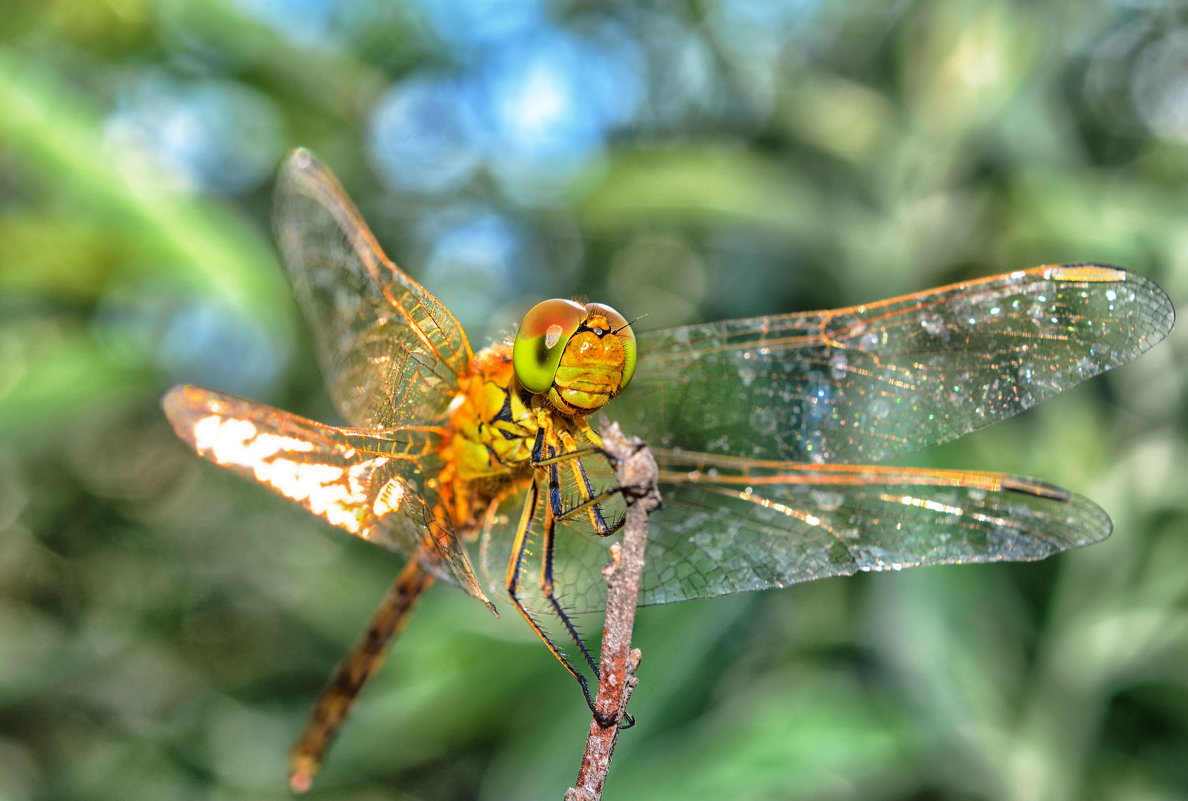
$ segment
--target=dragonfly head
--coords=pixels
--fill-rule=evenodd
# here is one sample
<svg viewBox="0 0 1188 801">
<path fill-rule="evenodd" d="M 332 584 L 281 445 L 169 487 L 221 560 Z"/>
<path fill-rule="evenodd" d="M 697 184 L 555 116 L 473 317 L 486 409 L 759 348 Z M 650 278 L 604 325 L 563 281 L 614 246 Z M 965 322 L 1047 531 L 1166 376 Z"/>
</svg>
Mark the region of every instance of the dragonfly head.
<svg viewBox="0 0 1188 801">
<path fill-rule="evenodd" d="M 630 326 L 623 316 L 608 306 L 596 303 L 581 304 L 571 300 L 551 299 L 539 303 L 528 312 L 520 326 L 513 345 L 513 365 L 519 383 L 532 394 L 545 394 L 554 406 L 566 414 L 585 415 L 600 408 L 627 386 L 634 372 L 636 359 L 636 340 Z"/>
</svg>

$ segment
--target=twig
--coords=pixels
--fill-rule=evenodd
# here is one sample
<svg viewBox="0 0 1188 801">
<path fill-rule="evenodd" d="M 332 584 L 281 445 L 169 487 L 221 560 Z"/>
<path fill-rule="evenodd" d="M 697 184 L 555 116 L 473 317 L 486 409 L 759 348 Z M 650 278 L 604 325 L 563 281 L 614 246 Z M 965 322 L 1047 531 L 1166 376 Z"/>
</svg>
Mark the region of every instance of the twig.
<svg viewBox="0 0 1188 801">
<path fill-rule="evenodd" d="M 627 503 L 622 542 L 611 546 L 611 562 L 602 570 L 609 584 L 600 660 L 600 679 L 595 705 L 597 713 L 592 721 L 576 785 L 565 793 L 566 801 L 596 801 L 600 798 L 628 701 L 637 681 L 635 675 L 640 659 L 640 650 L 631 650 L 630 644 L 641 582 L 647 539 L 647 516 L 661 504 L 656 482 L 658 472 L 654 458 L 641 440 L 624 436 L 616 423 L 611 423 L 601 431 L 604 449 L 616 466 L 616 475 Z"/>
</svg>

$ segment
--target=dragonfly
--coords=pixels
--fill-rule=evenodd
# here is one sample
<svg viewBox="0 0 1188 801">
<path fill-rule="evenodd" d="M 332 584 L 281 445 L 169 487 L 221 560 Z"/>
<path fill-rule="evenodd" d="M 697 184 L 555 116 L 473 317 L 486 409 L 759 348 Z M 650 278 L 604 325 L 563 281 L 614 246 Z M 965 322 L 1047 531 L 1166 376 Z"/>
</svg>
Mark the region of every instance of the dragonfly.
<svg viewBox="0 0 1188 801">
<path fill-rule="evenodd" d="M 403 554 L 408 559 L 355 646 L 318 698 L 290 755 L 290 786 L 307 790 L 356 696 L 381 663 L 387 644 L 404 627 L 418 598 L 438 579 L 452 583 L 495 611 L 491 597 L 506 599 L 580 685 L 588 699 L 599 670 L 576 621 L 605 602 L 601 567 L 622 520 L 623 500 L 591 416 L 604 408 L 627 432 L 645 438 L 658 462 L 664 508 L 653 516 L 639 603 L 660 604 L 779 587 L 827 577 L 928 565 L 1039 559 L 1107 538 L 1113 524 L 1091 500 L 1037 479 L 987 472 L 899 467 L 883 463 L 1005 419 L 1106 370 L 1128 363 L 1166 337 L 1175 321 L 1171 301 L 1153 281 L 1115 267 L 1096 264 L 1046 265 L 842 309 L 774 315 L 636 333 L 623 315 L 605 304 L 550 298 L 531 308 L 512 337 L 475 352 L 452 313 L 386 256 L 336 178 L 306 150 L 297 150 L 282 164 L 275 193 L 274 228 L 297 300 L 310 327 L 329 393 L 348 426 L 330 425 L 213 390 L 181 385 L 167 392 L 162 407 L 178 435 L 202 457 L 266 486 L 340 530 Z"/>
</svg>

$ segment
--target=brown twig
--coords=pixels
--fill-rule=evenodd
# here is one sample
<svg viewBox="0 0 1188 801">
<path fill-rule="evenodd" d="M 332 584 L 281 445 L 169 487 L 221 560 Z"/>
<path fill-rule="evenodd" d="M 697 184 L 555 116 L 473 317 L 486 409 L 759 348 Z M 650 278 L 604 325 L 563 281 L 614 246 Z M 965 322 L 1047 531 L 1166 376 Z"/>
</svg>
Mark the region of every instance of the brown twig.
<svg viewBox="0 0 1188 801">
<path fill-rule="evenodd" d="M 595 706 L 597 712 L 591 724 L 576 785 L 565 793 L 566 801 L 596 801 L 600 798 L 628 701 L 637 681 L 635 674 L 640 658 L 640 650 L 631 650 L 630 645 L 642 575 L 647 539 L 647 516 L 661 504 L 656 484 L 658 471 L 652 455 L 641 440 L 624 436 L 616 423 L 611 423 L 602 430 L 603 447 L 616 465 L 616 475 L 627 503 L 622 542 L 611 546 L 612 561 L 602 570 L 609 584 L 600 660 L 600 678 Z"/>
</svg>

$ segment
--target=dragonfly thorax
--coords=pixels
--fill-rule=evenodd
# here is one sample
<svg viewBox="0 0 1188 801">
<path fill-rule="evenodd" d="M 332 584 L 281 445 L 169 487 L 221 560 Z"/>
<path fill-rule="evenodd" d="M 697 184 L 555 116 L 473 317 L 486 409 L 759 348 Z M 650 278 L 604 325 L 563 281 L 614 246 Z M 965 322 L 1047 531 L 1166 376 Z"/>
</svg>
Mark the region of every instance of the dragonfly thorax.
<svg viewBox="0 0 1188 801">
<path fill-rule="evenodd" d="M 602 407 L 628 384 L 634 371 L 636 354 L 635 336 L 625 318 L 611 307 L 595 303 L 583 304 L 563 299 L 550 299 L 537 304 L 525 317 L 517 333 L 513 348 L 515 374 L 521 385 L 530 393 L 545 396 L 550 404 L 565 414 L 586 415 Z"/>
</svg>

